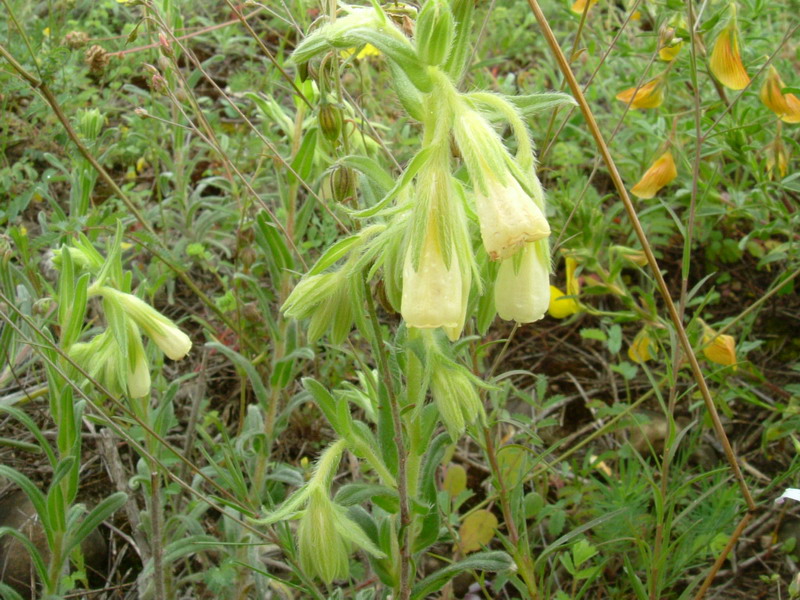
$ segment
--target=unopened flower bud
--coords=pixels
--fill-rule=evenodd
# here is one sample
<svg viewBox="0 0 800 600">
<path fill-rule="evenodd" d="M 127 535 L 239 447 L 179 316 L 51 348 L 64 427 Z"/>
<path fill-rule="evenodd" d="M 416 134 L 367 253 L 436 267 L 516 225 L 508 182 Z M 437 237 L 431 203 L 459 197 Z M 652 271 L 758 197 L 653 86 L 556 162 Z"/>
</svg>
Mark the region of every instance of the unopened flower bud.
<svg viewBox="0 0 800 600">
<path fill-rule="evenodd" d="M 440 415 L 452 440 L 457 441 L 463 433 L 466 425 L 473 423 L 477 418 L 483 418 L 484 410 L 479 396 L 469 375 L 463 367 L 440 357 L 435 357 L 431 377 L 431 393 Z"/>
<path fill-rule="evenodd" d="M 159 49 L 163 55 L 170 58 L 174 56 L 174 52 L 171 46 L 171 42 L 163 32 L 159 32 L 158 36 L 159 40 Z"/>
<path fill-rule="evenodd" d="M 415 35 L 418 57 L 426 64 L 436 66 L 441 64 L 447 58 L 453 38 L 454 26 L 454 20 L 449 4 L 446 0 L 427 0 L 419 14 L 417 21 Z"/>
<path fill-rule="evenodd" d="M 151 89 L 157 94 L 162 95 L 166 94 L 167 88 L 167 81 L 160 73 L 156 73 L 151 76 L 150 85 Z"/>
<path fill-rule="evenodd" d="M 139 329 L 133 322 L 128 321 L 128 358 L 127 381 L 127 389 L 128 393 L 131 398 L 141 398 L 149 395 L 151 384 L 150 370 L 146 354 L 143 346 Z"/>
<path fill-rule="evenodd" d="M 105 116 L 97 109 L 90 109 L 81 111 L 78 121 L 78 130 L 82 137 L 89 141 L 95 141 L 99 136 L 105 121 Z"/>
</svg>

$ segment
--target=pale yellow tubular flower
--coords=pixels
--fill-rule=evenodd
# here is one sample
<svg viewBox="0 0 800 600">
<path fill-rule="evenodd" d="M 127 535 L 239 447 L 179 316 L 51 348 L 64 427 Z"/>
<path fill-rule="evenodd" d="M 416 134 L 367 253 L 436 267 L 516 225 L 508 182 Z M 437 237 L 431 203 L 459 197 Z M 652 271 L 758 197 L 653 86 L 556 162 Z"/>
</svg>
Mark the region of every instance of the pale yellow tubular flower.
<svg viewBox="0 0 800 600">
<path fill-rule="evenodd" d="M 403 268 L 403 282 L 401 304 L 401 313 L 408 326 L 419 328 L 459 328 L 463 325 L 462 318 L 462 297 L 463 291 L 461 271 L 456 251 L 451 252 L 451 263 L 449 269 L 445 264 L 438 234 L 432 219 L 422 245 L 418 271 L 414 269 L 412 247 L 409 243 Z"/>
<path fill-rule="evenodd" d="M 505 260 L 501 263 L 494 289 L 496 310 L 501 319 L 515 321 L 519 323 L 530 323 L 540 320 L 548 310 L 550 299 L 549 271 L 550 267 L 546 248 L 547 240 L 541 240 L 528 245 L 520 251 L 519 269 L 515 270 L 514 257 Z"/>
<path fill-rule="evenodd" d="M 518 181 L 508 173 L 506 184 L 502 184 L 496 179 L 487 180 L 488 195 L 477 190 L 475 196 L 476 210 L 480 224 L 481 235 L 485 249 L 492 260 L 503 260 L 512 256 L 525 244 L 546 238 L 550 235 L 550 228 L 546 218 L 539 207 L 522 188 Z"/>
<path fill-rule="evenodd" d="M 140 398 L 150 395 L 151 379 L 149 366 L 141 338 L 141 334 L 136 324 L 128 319 L 128 360 L 127 383 L 128 393 L 131 398 Z"/>
<path fill-rule="evenodd" d="M 189 337 L 172 321 L 142 300 L 131 294 L 120 292 L 112 288 L 100 287 L 97 292 L 104 296 L 112 296 L 118 301 L 125 312 L 141 329 L 145 334 L 153 340 L 163 353 L 173 360 L 178 360 L 184 358 L 193 346 Z"/>
<path fill-rule="evenodd" d="M 653 198 L 660 190 L 674 180 L 677 176 L 677 169 L 671 152 L 667 151 L 658 158 L 648 169 L 631 190 L 631 193 L 640 198 L 645 199 Z"/>
<path fill-rule="evenodd" d="M 710 70 L 716 79 L 725 86 L 733 90 L 741 90 L 749 84 L 750 80 L 742 61 L 740 53 L 738 35 L 735 21 L 733 18 L 728 25 L 721 31 L 714 45 L 709 61 Z"/>
<path fill-rule="evenodd" d="M 639 87 L 638 90 L 634 87 L 623 91 L 616 95 L 616 99 L 628 104 L 633 108 L 637 108 L 641 109 L 648 108 L 657 108 L 663 103 L 664 97 L 664 78 L 662 74 Z"/>
<path fill-rule="evenodd" d="M 580 305 L 575 299 L 567 296 L 558 287 L 550 285 L 550 296 L 548 310 L 548 314 L 552 317 L 558 319 L 563 319 L 580 312 Z"/>
<path fill-rule="evenodd" d="M 590 9 L 600 0 L 575 0 L 571 7 L 571 11 L 576 14 L 581 15 L 586 9 L 588 3 Z"/>
<path fill-rule="evenodd" d="M 800 123 L 800 100 L 792 93 L 783 94 L 781 90 L 786 87 L 779 74 L 774 66 L 770 66 L 769 72 L 760 91 L 759 96 L 763 103 L 783 121 L 789 123 Z"/>
<path fill-rule="evenodd" d="M 349 572 L 349 563 L 350 543 L 337 531 L 336 524 L 337 517 L 336 508 L 323 487 L 313 486 L 306 509 L 297 527 L 297 536 L 300 562 L 305 572 L 318 575 L 325 583 L 330 584 L 335 580 L 347 579 Z"/>
</svg>

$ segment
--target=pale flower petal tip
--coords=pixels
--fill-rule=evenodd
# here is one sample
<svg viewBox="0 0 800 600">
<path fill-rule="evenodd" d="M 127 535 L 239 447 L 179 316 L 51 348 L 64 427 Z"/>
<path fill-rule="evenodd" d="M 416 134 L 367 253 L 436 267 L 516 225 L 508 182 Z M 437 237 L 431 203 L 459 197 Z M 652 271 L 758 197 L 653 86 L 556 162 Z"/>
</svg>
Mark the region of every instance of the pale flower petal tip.
<svg viewBox="0 0 800 600">
<path fill-rule="evenodd" d="M 781 496 L 775 499 L 775 504 L 782 504 L 787 498 L 793 500 L 800 502 L 800 489 L 794 488 L 787 488 Z"/>
<path fill-rule="evenodd" d="M 521 248 L 527 244 L 548 237 L 550 233 L 550 227 L 541 209 L 523 189 L 517 180 L 508 175 L 510 181 L 504 185 L 495 179 L 488 182 L 488 193 L 476 192 L 476 209 L 480 224 L 482 241 L 487 252 L 492 260 L 503 260 L 512 256 Z"/>
</svg>

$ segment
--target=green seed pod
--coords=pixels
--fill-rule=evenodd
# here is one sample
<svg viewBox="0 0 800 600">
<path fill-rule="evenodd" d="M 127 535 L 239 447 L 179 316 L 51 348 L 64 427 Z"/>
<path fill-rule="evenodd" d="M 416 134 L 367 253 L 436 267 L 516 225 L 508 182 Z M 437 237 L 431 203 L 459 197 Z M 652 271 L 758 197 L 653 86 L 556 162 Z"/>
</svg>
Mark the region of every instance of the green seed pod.
<svg viewBox="0 0 800 600">
<path fill-rule="evenodd" d="M 318 119 L 320 128 L 325 138 L 332 142 L 338 139 L 341 133 L 343 121 L 341 109 L 334 105 L 324 101 L 319 110 Z"/>
<path fill-rule="evenodd" d="M 449 4 L 446 0 L 428 0 L 419 15 L 416 27 L 416 34 L 417 52 L 421 61 L 429 65 L 437 66 L 443 63 L 449 54 L 454 32 L 454 19 Z"/>
<path fill-rule="evenodd" d="M 341 204 L 351 202 L 355 194 L 357 180 L 356 175 L 351 168 L 344 166 L 339 166 L 333 172 L 331 176 L 331 186 L 333 197 L 336 202 Z"/>
</svg>

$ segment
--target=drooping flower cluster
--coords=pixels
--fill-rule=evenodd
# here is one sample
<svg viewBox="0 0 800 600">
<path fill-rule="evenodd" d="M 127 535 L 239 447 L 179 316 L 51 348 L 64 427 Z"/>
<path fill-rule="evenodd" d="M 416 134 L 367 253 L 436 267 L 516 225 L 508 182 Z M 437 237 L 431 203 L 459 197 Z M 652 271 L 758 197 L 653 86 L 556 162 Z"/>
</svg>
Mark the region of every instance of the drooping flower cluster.
<svg viewBox="0 0 800 600">
<path fill-rule="evenodd" d="M 401 313 L 411 337 L 422 331 L 426 337 L 441 329 L 453 342 L 460 337 L 477 303 L 494 310 L 503 319 L 529 324 L 544 317 L 550 304 L 550 227 L 546 217 L 544 192 L 535 172 L 533 144 L 524 118 L 536 110 L 575 102 L 563 93 L 529 97 L 528 111 L 507 97 L 486 92 L 462 92 L 456 89 L 469 57 L 469 23 L 474 5 L 469 1 L 428 0 L 418 11 L 413 39 L 376 3 L 369 10 L 341 5 L 343 14 L 332 23 L 318 28 L 297 46 L 292 59 L 301 64 L 321 53 L 346 51 L 357 54 L 367 43 L 384 56 L 390 67 L 403 108 L 423 125 L 422 146 L 394 186 L 358 160 L 346 163 L 374 188 L 383 188 L 383 199 L 366 208 L 351 211 L 354 217 L 378 222 L 330 248 L 292 292 L 282 308 L 286 316 L 311 319 L 309 336 L 314 340 L 331 328 L 339 341 L 357 319 L 365 283 L 382 268 L 383 280 L 379 286 L 382 305 Z M 441 360 L 436 370 L 428 370 L 425 381 L 452 436 L 458 434 L 481 413 L 473 382 L 458 369 L 448 369 Z M 510 125 L 517 150 L 512 156 L 498 130 Z M 445 398 L 457 391 L 461 397 L 457 406 Z M 334 308 L 345 301 L 342 294 L 351 298 L 347 310 Z M 332 128 L 336 137 L 346 135 L 344 128 Z M 472 238 L 475 228 L 480 231 L 480 245 Z"/>
<path fill-rule="evenodd" d="M 173 360 L 183 359 L 193 346 L 190 338 L 171 320 L 135 295 L 118 290 L 111 272 L 122 273 L 119 256 L 120 230 L 107 260 L 103 258 L 83 235 L 74 246 L 63 248 L 55 253 L 58 266 L 66 266 L 67 272 L 63 273 L 59 299 L 61 305 L 62 327 L 74 330 L 64 349 L 70 358 L 92 378 L 114 393 L 127 395 L 132 398 L 140 398 L 149 395 L 151 385 L 150 364 L 142 339 L 142 333 L 151 339 L 166 356 Z M 93 296 L 101 298 L 107 328 L 87 342 L 78 342 L 87 300 Z M 75 270 L 82 270 L 96 276 L 96 280 L 80 293 L 74 292 L 73 285 L 64 281 L 75 277 Z"/>
<path fill-rule="evenodd" d="M 327 448 L 318 459 L 311 479 L 274 512 L 257 522 L 264 524 L 269 524 L 292 517 L 300 517 L 296 535 L 299 558 L 304 571 L 318 577 L 328 584 L 336 580 L 347 578 L 349 573 L 349 558 L 354 544 L 379 559 L 386 555 L 371 541 L 359 524 L 348 516 L 345 508 L 335 503 L 330 497 L 330 487 L 346 445 L 345 440 L 338 440 Z"/>
</svg>

